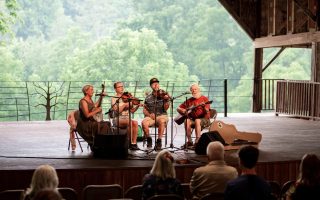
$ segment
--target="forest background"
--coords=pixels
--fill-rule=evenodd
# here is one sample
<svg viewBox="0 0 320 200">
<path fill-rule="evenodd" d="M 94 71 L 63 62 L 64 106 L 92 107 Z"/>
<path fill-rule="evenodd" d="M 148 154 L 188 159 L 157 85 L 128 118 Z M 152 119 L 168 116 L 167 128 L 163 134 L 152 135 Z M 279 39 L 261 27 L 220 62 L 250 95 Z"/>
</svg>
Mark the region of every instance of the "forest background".
<svg viewBox="0 0 320 200">
<path fill-rule="evenodd" d="M 0 81 L 4 83 L 10 81 L 111 81 L 147 81 L 152 77 L 156 76 L 162 81 L 195 82 L 205 80 L 219 80 L 224 79 L 231 80 L 228 89 L 229 100 L 228 105 L 228 112 L 251 112 L 253 67 L 253 45 L 251 40 L 221 5 L 215 0 L 63 0 L 0 0 Z M 263 78 L 305 80 L 310 80 L 311 49 L 291 49 L 284 51 L 263 74 Z M 271 48 L 264 51 L 264 63 L 268 63 L 278 50 Z M 12 2 L 11 6 L 6 6 L 4 2 Z M 112 92 L 112 87 L 107 89 Z"/>
</svg>

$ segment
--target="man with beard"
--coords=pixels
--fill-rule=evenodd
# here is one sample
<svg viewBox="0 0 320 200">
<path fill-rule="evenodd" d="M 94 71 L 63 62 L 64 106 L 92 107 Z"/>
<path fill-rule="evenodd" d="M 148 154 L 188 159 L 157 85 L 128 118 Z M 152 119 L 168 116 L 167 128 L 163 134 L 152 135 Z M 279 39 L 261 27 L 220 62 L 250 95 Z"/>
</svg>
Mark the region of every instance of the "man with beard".
<svg viewBox="0 0 320 200">
<path fill-rule="evenodd" d="M 190 92 L 192 93 L 192 97 L 188 99 L 184 102 L 177 108 L 177 112 L 186 118 L 185 122 L 184 122 L 186 130 L 187 141 L 188 142 L 181 147 L 183 148 L 192 147 L 190 146 L 196 145 L 201 135 L 202 126 L 203 127 L 209 126 L 210 122 L 210 115 L 209 111 L 210 109 L 210 105 L 209 101 L 207 97 L 202 95 L 198 84 L 192 84 L 190 87 Z M 192 127 L 194 127 L 196 136 L 195 143 L 193 144 L 191 136 L 191 131 Z"/>
</svg>

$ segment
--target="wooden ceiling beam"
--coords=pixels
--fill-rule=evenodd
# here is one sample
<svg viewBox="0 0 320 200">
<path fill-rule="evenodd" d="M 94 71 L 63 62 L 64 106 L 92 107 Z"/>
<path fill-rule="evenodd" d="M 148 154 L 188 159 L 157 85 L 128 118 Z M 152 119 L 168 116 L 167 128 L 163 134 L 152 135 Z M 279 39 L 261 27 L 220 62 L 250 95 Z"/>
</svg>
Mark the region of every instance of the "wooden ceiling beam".
<svg viewBox="0 0 320 200">
<path fill-rule="evenodd" d="M 240 15 L 235 11 L 235 8 L 231 7 L 227 0 L 219 0 L 219 1 L 224 7 L 228 12 L 235 20 L 243 29 L 248 35 L 252 40 L 256 37 L 257 37 L 250 28 L 244 21 Z M 240 4 L 240 10 L 241 8 L 241 2 Z"/>
<path fill-rule="evenodd" d="M 253 42 L 255 48 L 268 48 L 272 47 L 291 46 L 305 44 L 310 44 L 313 42 L 320 42 L 320 31 L 315 31 L 317 32 L 310 32 L 293 34 L 277 36 L 271 36 L 259 38 L 256 38 Z"/>
<path fill-rule="evenodd" d="M 316 15 L 313 14 L 311 10 L 304 6 L 299 2 L 297 1 L 299 0 L 293 0 L 296 5 L 301 8 L 306 15 L 315 22 L 316 22 L 317 18 Z"/>
</svg>

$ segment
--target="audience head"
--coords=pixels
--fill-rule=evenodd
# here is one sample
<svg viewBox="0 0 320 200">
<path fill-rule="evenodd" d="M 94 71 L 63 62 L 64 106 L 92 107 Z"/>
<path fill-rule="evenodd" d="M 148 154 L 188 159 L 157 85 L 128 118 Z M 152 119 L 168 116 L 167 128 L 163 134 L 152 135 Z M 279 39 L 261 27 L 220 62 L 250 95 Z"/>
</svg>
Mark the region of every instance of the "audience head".
<svg viewBox="0 0 320 200">
<path fill-rule="evenodd" d="M 171 154 L 168 150 L 161 150 L 156 157 L 155 161 L 151 170 L 150 173 L 151 174 L 155 176 L 160 177 L 163 179 L 172 178 L 176 178 L 175 169 L 173 164 L 174 160 Z"/>
<path fill-rule="evenodd" d="M 319 184 L 320 174 L 320 161 L 318 157 L 314 154 L 305 154 L 302 158 L 300 165 L 300 172 L 299 176 L 298 181 L 304 184 L 309 185 Z"/>
<path fill-rule="evenodd" d="M 240 149 L 238 154 L 239 156 L 241 166 L 245 168 L 250 169 L 254 168 L 258 160 L 259 156 L 259 151 L 256 147 L 248 145 L 241 148 Z"/>
<path fill-rule="evenodd" d="M 49 189 L 45 189 L 41 190 L 37 193 L 33 199 L 34 200 L 61 200 L 63 199 L 59 192 L 57 190 Z"/>
<path fill-rule="evenodd" d="M 215 142 L 210 142 L 208 146 L 207 147 L 207 154 L 209 161 L 220 160 L 224 160 L 224 147 L 221 142 L 217 141 L 213 141 Z"/>
<path fill-rule="evenodd" d="M 86 95 L 88 90 L 91 88 L 93 88 L 93 86 L 89 84 L 88 84 L 84 86 L 83 85 L 82 91 L 84 95 Z"/>
<path fill-rule="evenodd" d="M 41 165 L 35 170 L 33 174 L 29 191 L 27 191 L 27 194 L 29 194 L 32 196 L 33 196 L 43 189 L 53 189 L 53 190 L 57 188 L 59 183 L 58 177 L 56 171 L 52 166 L 48 165 Z"/>
</svg>

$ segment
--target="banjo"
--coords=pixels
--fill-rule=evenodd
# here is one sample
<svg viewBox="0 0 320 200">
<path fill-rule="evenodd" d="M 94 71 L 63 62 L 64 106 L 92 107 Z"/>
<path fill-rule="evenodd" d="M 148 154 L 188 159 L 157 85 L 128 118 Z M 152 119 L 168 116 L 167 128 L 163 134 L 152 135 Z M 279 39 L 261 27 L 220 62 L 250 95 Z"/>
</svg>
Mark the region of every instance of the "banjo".
<svg viewBox="0 0 320 200">
<path fill-rule="evenodd" d="M 100 94 L 97 94 L 100 96 L 98 102 L 99 100 L 98 105 L 96 108 L 93 108 L 93 112 L 97 107 L 101 107 L 103 97 L 102 93 L 103 95 L 105 88 L 104 82 L 102 85 L 102 90 Z M 104 121 L 103 120 L 103 115 L 102 111 L 97 113 L 93 116 L 93 119 L 98 122 Z"/>
</svg>

